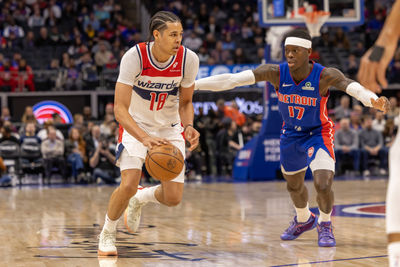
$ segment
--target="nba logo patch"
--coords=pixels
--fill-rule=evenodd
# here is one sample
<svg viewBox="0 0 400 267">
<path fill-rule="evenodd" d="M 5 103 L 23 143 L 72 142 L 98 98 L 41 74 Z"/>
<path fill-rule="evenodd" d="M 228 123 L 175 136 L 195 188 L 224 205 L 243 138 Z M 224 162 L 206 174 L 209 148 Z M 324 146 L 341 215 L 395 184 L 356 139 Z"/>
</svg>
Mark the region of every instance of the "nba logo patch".
<svg viewBox="0 0 400 267">
<path fill-rule="evenodd" d="M 314 147 L 310 147 L 308 150 L 308 157 L 310 157 L 311 158 L 314 153 Z"/>
</svg>

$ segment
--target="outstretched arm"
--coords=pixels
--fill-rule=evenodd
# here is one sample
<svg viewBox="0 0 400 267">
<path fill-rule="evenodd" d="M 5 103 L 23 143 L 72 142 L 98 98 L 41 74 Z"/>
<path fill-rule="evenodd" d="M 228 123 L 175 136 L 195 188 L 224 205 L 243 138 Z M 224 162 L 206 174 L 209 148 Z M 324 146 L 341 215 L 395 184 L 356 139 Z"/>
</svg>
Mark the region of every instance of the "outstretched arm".
<svg viewBox="0 0 400 267">
<path fill-rule="evenodd" d="M 338 89 L 345 92 L 358 100 L 363 103 L 364 106 L 371 107 L 382 111 L 386 114 L 390 107 L 390 104 L 387 98 L 383 96 L 379 97 L 376 94 L 362 86 L 361 84 L 350 79 L 346 78 L 342 72 L 335 68 L 325 68 L 321 74 L 320 89 L 320 94 L 325 96 L 330 86 L 336 87 Z"/>
<path fill-rule="evenodd" d="M 216 75 L 205 78 L 200 79 L 195 81 L 195 90 L 200 90 L 223 91 L 233 89 L 233 88 L 253 84 L 260 81 L 269 81 L 275 85 L 279 82 L 279 66 L 271 64 L 267 64 L 257 67 L 254 71 L 248 70 L 233 74 L 224 74 Z"/>
<path fill-rule="evenodd" d="M 390 13 L 386 20 L 383 28 L 374 46 L 369 49 L 362 58 L 358 74 L 358 78 L 361 84 L 368 87 L 375 92 L 381 92 L 381 86 L 385 88 L 385 87 L 389 86 L 385 76 L 386 70 L 395 53 L 400 35 L 400 0 L 397 0 L 394 4 Z"/>
</svg>

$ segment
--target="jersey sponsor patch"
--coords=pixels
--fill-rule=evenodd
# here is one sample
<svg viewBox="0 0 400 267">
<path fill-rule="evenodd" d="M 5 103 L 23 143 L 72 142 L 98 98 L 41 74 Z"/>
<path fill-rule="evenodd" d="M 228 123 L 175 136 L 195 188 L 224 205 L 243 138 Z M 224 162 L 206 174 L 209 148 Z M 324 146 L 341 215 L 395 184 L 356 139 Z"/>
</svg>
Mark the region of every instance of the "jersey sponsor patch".
<svg viewBox="0 0 400 267">
<path fill-rule="evenodd" d="M 314 86 L 313 88 L 311 82 L 307 82 L 306 81 L 305 86 L 302 87 L 302 90 L 305 90 L 314 91 Z"/>
</svg>

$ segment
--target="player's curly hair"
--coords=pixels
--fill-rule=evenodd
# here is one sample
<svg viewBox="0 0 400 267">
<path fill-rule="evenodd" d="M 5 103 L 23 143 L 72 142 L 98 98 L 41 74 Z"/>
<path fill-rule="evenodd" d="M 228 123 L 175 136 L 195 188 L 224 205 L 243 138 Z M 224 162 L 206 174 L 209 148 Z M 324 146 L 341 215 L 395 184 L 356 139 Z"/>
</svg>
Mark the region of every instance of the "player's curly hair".
<svg viewBox="0 0 400 267">
<path fill-rule="evenodd" d="M 155 30 L 162 31 L 167 27 L 166 23 L 169 22 L 177 22 L 181 23 L 181 21 L 179 17 L 173 13 L 168 11 L 160 11 L 155 14 L 152 17 L 149 24 L 149 36 L 148 41 L 151 41 L 153 38 L 153 31 Z"/>
</svg>

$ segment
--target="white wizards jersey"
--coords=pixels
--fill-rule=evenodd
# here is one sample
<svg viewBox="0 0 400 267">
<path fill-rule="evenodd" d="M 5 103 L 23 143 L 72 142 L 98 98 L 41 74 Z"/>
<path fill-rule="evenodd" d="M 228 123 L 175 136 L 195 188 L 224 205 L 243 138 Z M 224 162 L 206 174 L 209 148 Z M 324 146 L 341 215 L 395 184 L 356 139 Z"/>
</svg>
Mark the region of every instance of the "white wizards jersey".
<svg viewBox="0 0 400 267">
<path fill-rule="evenodd" d="M 132 85 L 132 90 L 131 103 L 129 108 L 129 112 L 132 117 L 143 130 L 149 129 L 169 127 L 180 123 L 180 119 L 178 110 L 179 104 L 179 88 L 181 84 L 185 87 L 189 87 L 193 84 L 198 68 L 198 63 L 189 70 L 184 64 L 189 54 L 193 60 L 193 54 L 198 61 L 197 56 L 191 51 L 181 45 L 176 55 L 172 57 L 164 67 L 161 67 L 155 63 L 150 51 L 153 43 L 140 43 L 126 53 L 137 53 L 139 60 L 128 64 L 124 63 L 124 57 L 121 62 L 120 75 L 117 81 L 127 84 Z M 128 134 L 120 125 L 119 142 L 129 142 L 133 137 Z M 138 67 L 140 62 L 140 70 L 135 72 L 131 67 Z M 187 78 L 184 82 L 185 76 L 190 76 L 190 82 Z M 185 75 L 185 70 L 190 73 Z M 133 72 L 135 77 L 131 77 Z"/>
</svg>

